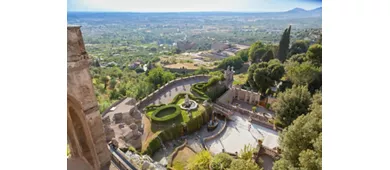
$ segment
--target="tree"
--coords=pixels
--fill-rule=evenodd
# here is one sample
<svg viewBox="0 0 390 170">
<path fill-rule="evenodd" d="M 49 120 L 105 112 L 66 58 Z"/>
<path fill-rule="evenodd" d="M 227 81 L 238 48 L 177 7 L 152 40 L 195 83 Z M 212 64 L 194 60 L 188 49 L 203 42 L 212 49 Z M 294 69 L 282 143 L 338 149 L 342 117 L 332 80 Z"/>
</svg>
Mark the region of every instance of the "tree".
<svg viewBox="0 0 390 170">
<path fill-rule="evenodd" d="M 195 155 L 189 159 L 187 167 L 188 170 L 202 170 L 209 169 L 209 165 L 211 161 L 212 157 L 209 151 L 204 150 L 200 152 L 199 152 Z"/>
<path fill-rule="evenodd" d="M 230 166 L 229 170 L 261 170 L 264 168 L 260 168 L 255 162 L 251 160 L 249 161 L 241 159 L 234 159 L 230 165 Z"/>
<path fill-rule="evenodd" d="M 211 168 L 214 170 L 224 170 L 229 168 L 231 163 L 233 160 L 233 159 L 229 154 L 225 153 L 220 153 L 216 155 L 212 158 L 211 164 Z"/>
<path fill-rule="evenodd" d="M 322 97 L 321 92 L 317 92 L 319 93 L 314 94 L 312 99 L 312 103 L 310 106 L 310 112 L 306 115 L 302 115 L 297 118 L 294 122 L 281 133 L 280 138 L 280 147 L 282 152 L 281 159 L 275 162 L 273 169 L 276 170 L 293 169 L 316 170 L 322 170 Z"/>
<path fill-rule="evenodd" d="M 289 48 L 290 40 L 290 36 L 291 26 L 290 24 L 289 28 L 285 29 L 283 34 L 279 43 L 279 50 L 278 48 L 277 58 L 282 62 L 284 62 L 286 60 Z"/>
<path fill-rule="evenodd" d="M 315 81 L 317 79 L 319 79 L 319 77 L 321 74 L 321 68 L 317 67 L 310 62 L 304 62 L 300 64 L 297 62 L 288 62 L 290 63 L 286 63 L 286 68 L 287 72 L 286 75 L 288 79 L 292 81 L 295 85 L 308 85 Z"/>
<path fill-rule="evenodd" d="M 261 61 L 263 62 L 267 62 L 273 59 L 274 59 L 274 52 L 273 54 L 272 50 L 269 50 L 262 56 Z"/>
<path fill-rule="evenodd" d="M 302 40 L 298 40 L 294 42 L 291 47 L 289 51 L 289 53 L 288 57 L 290 57 L 296 54 L 306 53 L 308 49 L 309 43 L 308 41 Z"/>
<path fill-rule="evenodd" d="M 274 59 L 267 62 L 262 62 L 255 64 L 253 64 L 249 67 L 248 72 L 248 77 L 247 82 L 253 90 L 255 90 L 259 91 L 263 94 L 265 94 L 266 90 L 274 85 L 284 75 L 284 68 L 280 61 L 276 59 Z"/>
<path fill-rule="evenodd" d="M 236 56 L 230 56 L 232 57 L 228 57 L 222 60 L 223 61 L 219 64 L 218 68 L 225 69 L 229 66 L 234 66 L 235 69 L 240 69 L 242 66 L 244 62 L 240 57 Z"/>
<path fill-rule="evenodd" d="M 240 51 L 235 55 L 241 58 L 244 62 L 247 62 L 249 57 L 249 49 L 245 49 Z"/>
<path fill-rule="evenodd" d="M 114 78 L 113 77 L 110 81 L 110 89 L 114 89 L 117 83 L 116 79 Z"/>
<path fill-rule="evenodd" d="M 101 78 L 100 76 L 100 80 L 104 83 L 104 89 L 108 88 L 107 87 L 107 84 L 110 79 L 110 77 L 108 76 L 102 76 Z"/>
<path fill-rule="evenodd" d="M 285 127 L 290 125 L 298 116 L 303 115 L 308 113 L 308 110 L 311 103 L 311 97 L 309 92 L 307 88 L 307 86 L 298 86 L 294 85 L 292 89 L 288 89 L 284 92 L 278 94 L 277 96 L 277 100 L 272 105 L 272 107 L 276 114 L 276 118 L 278 122 L 279 122 Z"/>
<path fill-rule="evenodd" d="M 290 62 L 297 62 L 301 64 L 302 63 L 307 60 L 306 57 L 306 53 L 301 53 L 299 54 L 295 54 L 290 57 L 287 61 Z"/>
<path fill-rule="evenodd" d="M 267 52 L 266 47 L 264 44 L 259 41 L 258 41 L 254 43 L 250 46 L 248 53 L 249 58 L 248 60 L 253 63 L 258 62 L 263 55 Z"/>
<path fill-rule="evenodd" d="M 148 74 L 148 76 L 147 78 L 150 83 L 154 85 L 154 87 L 161 86 L 167 82 L 173 79 L 174 79 L 174 75 L 170 72 L 168 71 L 164 71 L 163 68 L 159 67 L 158 67 L 151 69 Z"/>
<path fill-rule="evenodd" d="M 322 64 L 322 45 L 318 44 L 314 44 L 310 46 L 306 54 L 307 58 L 307 60 L 312 62 L 313 64 L 317 66 L 321 66 Z"/>
</svg>

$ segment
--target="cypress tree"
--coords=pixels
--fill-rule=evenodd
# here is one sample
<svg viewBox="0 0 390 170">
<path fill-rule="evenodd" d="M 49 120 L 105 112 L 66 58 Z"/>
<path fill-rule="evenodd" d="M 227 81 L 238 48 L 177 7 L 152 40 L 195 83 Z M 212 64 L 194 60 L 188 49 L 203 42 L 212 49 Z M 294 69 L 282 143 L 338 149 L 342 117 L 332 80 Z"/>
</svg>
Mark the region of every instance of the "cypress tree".
<svg viewBox="0 0 390 170">
<path fill-rule="evenodd" d="M 285 29 L 283 34 L 279 43 L 279 49 L 277 54 L 277 58 L 282 62 L 284 62 L 286 60 L 289 49 L 290 38 L 291 24 L 287 30 L 287 28 Z"/>
</svg>

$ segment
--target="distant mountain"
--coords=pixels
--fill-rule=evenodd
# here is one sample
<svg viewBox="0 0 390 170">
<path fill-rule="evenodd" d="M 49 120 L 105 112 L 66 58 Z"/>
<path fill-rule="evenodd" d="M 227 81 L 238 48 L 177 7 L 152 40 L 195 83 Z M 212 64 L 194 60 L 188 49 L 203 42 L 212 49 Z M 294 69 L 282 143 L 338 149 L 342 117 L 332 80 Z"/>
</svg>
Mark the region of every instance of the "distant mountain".
<svg viewBox="0 0 390 170">
<path fill-rule="evenodd" d="M 287 13 L 302 13 L 309 12 L 307 10 L 300 8 L 295 8 L 286 12 Z"/>
<path fill-rule="evenodd" d="M 322 15 L 322 7 L 318 7 L 320 8 L 316 8 L 311 10 L 307 10 L 300 8 L 295 8 L 285 12 L 283 13 L 289 15 L 291 17 L 321 17 Z"/>
</svg>

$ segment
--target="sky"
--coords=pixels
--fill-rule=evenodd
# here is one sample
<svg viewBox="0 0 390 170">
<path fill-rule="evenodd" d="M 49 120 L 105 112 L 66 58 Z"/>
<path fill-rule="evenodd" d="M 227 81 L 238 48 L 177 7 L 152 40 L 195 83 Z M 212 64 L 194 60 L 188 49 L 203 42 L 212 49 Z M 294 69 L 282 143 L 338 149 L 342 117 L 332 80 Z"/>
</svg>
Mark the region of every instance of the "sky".
<svg viewBox="0 0 390 170">
<path fill-rule="evenodd" d="M 308 10 L 323 6 L 322 5 L 322 0 L 67 0 L 67 11 L 95 11 L 128 12 L 189 12 L 212 11 L 241 12 L 273 12 L 286 11 L 297 7 Z"/>
</svg>

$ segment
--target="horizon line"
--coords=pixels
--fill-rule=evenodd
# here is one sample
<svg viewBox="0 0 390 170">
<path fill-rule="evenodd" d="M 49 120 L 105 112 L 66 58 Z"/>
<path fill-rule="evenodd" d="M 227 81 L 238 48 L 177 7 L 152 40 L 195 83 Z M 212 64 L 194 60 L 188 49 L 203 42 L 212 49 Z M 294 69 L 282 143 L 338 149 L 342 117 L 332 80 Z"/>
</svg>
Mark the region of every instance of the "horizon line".
<svg viewBox="0 0 390 170">
<path fill-rule="evenodd" d="M 83 12 L 86 13 L 210 13 L 214 12 L 227 13 L 272 13 L 283 12 L 287 12 L 294 9 L 303 9 L 306 11 L 314 10 L 320 8 L 322 8 L 322 6 L 321 6 L 311 9 L 306 9 L 298 7 L 292 8 L 290 10 L 282 11 L 67 11 L 67 13 Z"/>
</svg>

